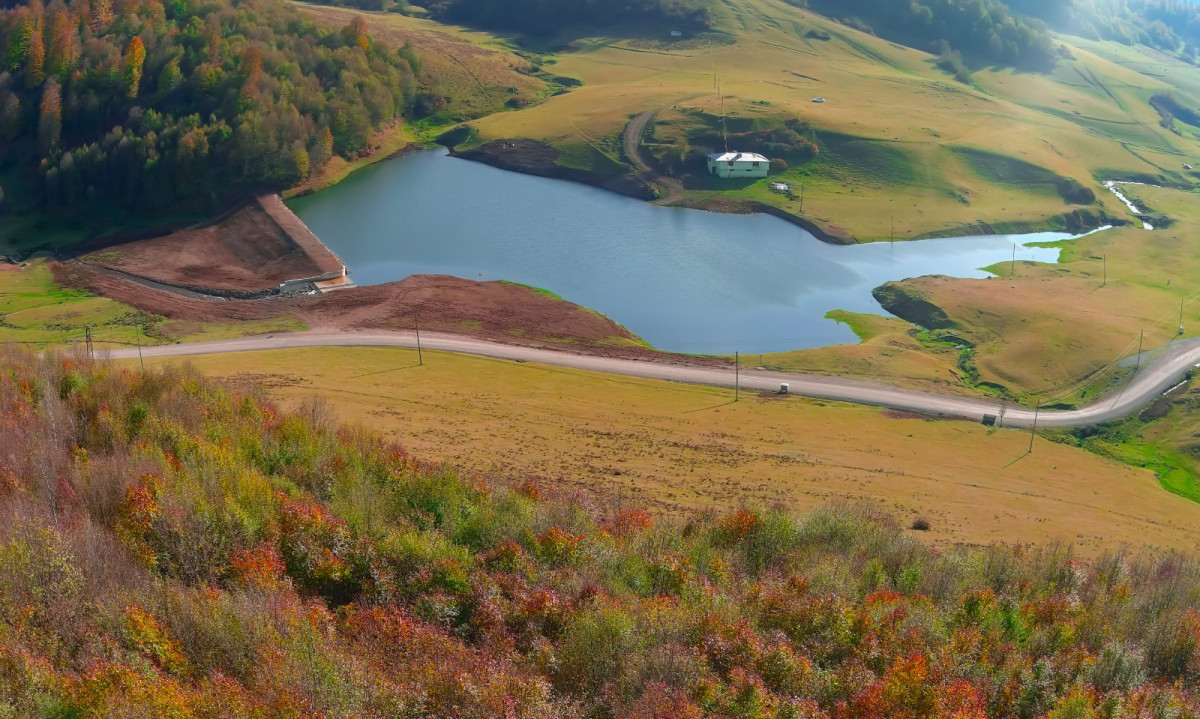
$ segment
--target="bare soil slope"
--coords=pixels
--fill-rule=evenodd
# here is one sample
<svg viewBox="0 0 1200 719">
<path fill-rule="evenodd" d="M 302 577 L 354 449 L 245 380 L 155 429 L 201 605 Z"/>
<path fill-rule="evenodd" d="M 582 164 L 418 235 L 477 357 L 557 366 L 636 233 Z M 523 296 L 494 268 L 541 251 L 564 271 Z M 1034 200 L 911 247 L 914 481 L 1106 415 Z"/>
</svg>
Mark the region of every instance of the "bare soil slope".
<svg viewBox="0 0 1200 719">
<path fill-rule="evenodd" d="M 82 258 L 85 262 L 174 285 L 239 292 L 254 292 L 272 289 L 289 280 L 307 278 L 342 270 L 342 262 L 318 241 L 307 228 L 284 207 L 277 196 L 266 196 L 220 221 L 200 228 L 180 231 L 161 237 L 139 241 L 88 254 Z"/>
<path fill-rule="evenodd" d="M 448 276 L 424 275 L 410 277 L 401 282 L 350 289 L 324 295 L 285 296 L 267 299 L 214 301 L 194 299 L 109 276 L 80 264 L 55 264 L 55 280 L 64 286 L 87 289 L 149 313 L 165 316 L 176 323 L 244 322 L 291 316 L 313 329 L 411 329 L 417 321 L 421 329 L 433 329 L 534 346 L 558 346 L 610 356 L 661 357 L 659 353 L 645 346 L 637 336 L 600 314 L 532 288 L 504 282 L 477 282 Z M 175 326 L 176 334 L 187 334 Z"/>
</svg>

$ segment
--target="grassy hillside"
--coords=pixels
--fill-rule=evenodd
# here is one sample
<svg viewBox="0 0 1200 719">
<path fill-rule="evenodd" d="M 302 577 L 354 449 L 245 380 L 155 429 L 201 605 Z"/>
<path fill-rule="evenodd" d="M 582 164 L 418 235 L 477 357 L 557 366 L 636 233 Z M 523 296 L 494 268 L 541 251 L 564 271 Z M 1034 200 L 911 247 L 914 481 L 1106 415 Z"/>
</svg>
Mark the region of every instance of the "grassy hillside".
<svg viewBox="0 0 1200 719">
<path fill-rule="evenodd" d="M 952 327 L 927 333 L 897 319 L 845 316 L 865 340 L 861 344 L 771 355 L 765 361 L 772 366 L 794 370 L 844 373 L 924 386 L 967 386 L 1044 405 L 1081 405 L 1120 388 L 1133 374 L 1139 343 L 1151 361 L 1157 350 L 1178 337 L 1194 337 L 1200 324 L 1197 284 L 1200 279 L 1200 261 L 1193 249 L 1195 229 L 1200 223 L 1200 205 L 1195 192 L 1139 186 L 1124 186 L 1135 203 L 1169 223 L 1151 232 L 1128 226 L 1063 243 L 1061 264 L 1002 263 L 990 268 L 998 277 L 980 281 L 927 276 L 889 285 L 942 309 Z M 1161 406 L 1094 432 L 1064 433 L 1061 439 L 1133 465 L 1153 469 L 1164 487 L 1185 497 L 1200 499 L 1200 451 L 1195 445 L 1195 385 L 1183 385 L 1184 395 L 1164 399 Z"/>
<path fill-rule="evenodd" d="M 269 319 L 223 323 L 169 321 L 164 317 L 145 313 L 125 304 L 81 290 L 65 288 L 55 283 L 50 267 L 45 260 L 35 260 L 23 266 L 0 263 L 0 344 L 10 343 L 39 347 L 81 344 L 90 328 L 95 347 L 134 346 L 138 343 L 149 345 L 183 341 L 212 340 L 263 333 L 306 330 L 306 325 L 294 317 L 283 315 Z"/>
<path fill-rule="evenodd" d="M 1185 79 L 1185 65 L 1175 58 L 1152 58 L 1153 51 L 1063 38 L 1074 58 L 1063 58 L 1051 75 L 989 68 L 974 73 L 972 85 L 962 85 L 937 67 L 935 56 L 894 44 L 776 0 L 730 0 L 713 6 L 714 30 L 691 38 L 647 37 L 635 28 L 608 29 L 603 37 L 551 39 L 517 50 L 534 65 L 582 84 L 520 111 L 495 114 L 471 123 L 474 144 L 498 138 L 526 137 L 544 140 L 564 151 L 563 165 L 594 151 L 620 157 L 619 136 L 631 116 L 659 109 L 653 136 L 657 142 L 683 143 L 688 117 L 720 115 L 719 80 L 728 116 L 745 120 L 798 117 L 829 137 L 854 138 L 857 145 L 844 146 L 839 160 L 793 166 L 782 178 L 806 189 L 804 205 L 767 190 L 765 184 L 692 187 L 684 201 L 702 204 L 716 192 L 734 199 L 767 202 L 864 241 L 889 237 L 894 217 L 898 237 L 916 237 L 980 227 L 1027 229 L 1062 225 L 1062 214 L 1075 209 L 1054 192 L 979 173 L 957 149 L 983 150 L 1031 164 L 1095 190 L 1099 202 L 1090 210 L 1127 216 L 1116 200 L 1101 193 L 1097 178 L 1145 174 L 1184 182 L 1183 164 L 1200 155 L 1200 147 L 1191 133 L 1176 135 L 1159 126 L 1159 114 L 1148 103 L 1153 94 L 1170 91 L 1192 97 L 1188 80 L 1138 72 L 1129 62 L 1156 63 Z M 414 21 L 394 15 L 373 15 L 368 20 L 376 34 Z M 881 173 L 870 158 L 890 157 Z M 821 147 L 839 154 L 836 141 Z"/>
<path fill-rule="evenodd" d="M 992 268 L 1001 278 L 986 280 L 953 280 L 931 277 L 908 280 L 900 284 L 944 309 L 960 334 L 977 348 L 974 359 L 982 378 L 1047 402 L 1078 401 L 1097 395 L 1123 374 L 1113 364 L 1137 351 L 1140 335 L 1145 349 L 1156 349 L 1177 336 L 1182 315 L 1185 336 L 1193 336 L 1200 325 L 1195 284 L 1200 275 L 1200 258 L 1189 248 L 1200 218 L 1194 193 L 1136 187 L 1129 192 L 1138 202 L 1173 219 L 1173 225 L 1150 232 L 1132 227 L 1119 228 L 1063 244 L 1062 264 L 1051 265 L 1017 262 L 1015 277 L 1008 262 Z"/>
<path fill-rule="evenodd" d="M 286 414 L 255 390 L 234 392 L 187 370 L 143 374 L 60 356 L 37 357 L 6 350 L 0 358 L 0 708 L 6 716 L 105 717 L 461 717 L 695 719 L 704 716 L 751 718 L 1197 716 L 1200 712 L 1200 563 L 1177 554 L 1156 559 L 1121 553 L 1083 564 L 1061 546 L 930 549 L 881 515 L 833 507 L 800 517 L 745 508 L 670 523 L 627 505 L 607 505 L 543 490 L 536 482 L 498 484 L 429 464 L 361 429 L 339 427 L 319 400 Z"/>
<path fill-rule="evenodd" d="M 193 358 L 190 362 L 212 373 L 262 381 L 283 401 L 296 404 L 316 391 L 330 398 L 341 416 L 372 425 L 431 460 L 472 467 L 513 481 L 535 476 L 557 485 L 583 488 L 610 498 L 622 493 L 670 514 L 735 505 L 744 499 L 808 509 L 840 497 L 886 506 L 907 516 L 926 515 L 935 522 L 930 538 L 937 544 L 989 541 L 1017 535 L 1042 540 L 1068 539 L 1089 556 L 1123 542 L 1146 547 L 1176 546 L 1190 534 L 1190 515 L 1200 522 L 1200 507 L 1163 493 L 1152 475 L 1039 440 L 1035 454 L 1024 458 L 1026 436 L 959 422 L 931 422 L 860 407 L 749 396 L 734 406 L 728 392 L 443 354 L 418 370 L 408 350 L 327 348 Z M 0 264 L 0 340 L 38 347 L 80 343 L 89 326 L 98 347 L 135 345 L 155 344 L 305 329 L 294 317 L 223 323 L 166 320 L 104 298 L 55 286 L 45 265 L 37 261 L 25 269 Z M 864 343 L 766 357 L 766 364 L 887 381 L 945 392 L 972 391 L 961 382 L 960 352 L 951 344 L 917 334 L 901 319 L 837 314 L 864 337 Z M 1162 463 L 1110 451 L 1117 461 L 1160 471 Z M 843 428 L 853 426 L 873 439 L 867 444 Z M 1044 491 L 1047 476 L 1054 477 L 1055 492 Z M 1184 487 L 1196 473 L 1185 464 Z M 971 475 L 967 491 L 959 476 Z"/>
<path fill-rule="evenodd" d="M 626 501 L 679 517 L 701 510 L 725 511 L 746 502 L 808 510 L 842 499 L 880 507 L 908 519 L 925 515 L 933 524 L 928 540 L 942 546 L 983 543 L 1021 536 L 1030 541 L 1070 541 L 1081 555 L 1096 556 L 1123 544 L 1145 548 L 1192 547 L 1200 505 L 1165 492 L 1149 471 L 1131 468 L 1064 445 L 1038 440 L 1030 456 L 1028 433 L 996 430 L 963 421 L 935 421 L 873 408 L 745 393 L 735 405 L 732 391 L 426 351 L 424 365 L 418 368 L 414 351 L 383 348 L 316 348 L 189 358 L 190 366 L 241 382 L 262 383 L 283 406 L 295 407 L 319 393 L 341 417 L 368 425 L 425 458 L 515 482 L 531 478 L 548 485 Z"/>
</svg>

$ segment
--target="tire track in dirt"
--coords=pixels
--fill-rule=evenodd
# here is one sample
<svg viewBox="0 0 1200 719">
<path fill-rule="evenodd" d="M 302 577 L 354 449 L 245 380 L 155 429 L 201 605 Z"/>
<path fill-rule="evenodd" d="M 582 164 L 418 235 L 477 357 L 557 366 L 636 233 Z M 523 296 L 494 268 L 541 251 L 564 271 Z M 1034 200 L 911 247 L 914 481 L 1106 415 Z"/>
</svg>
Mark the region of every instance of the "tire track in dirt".
<svg viewBox="0 0 1200 719">
<path fill-rule="evenodd" d="M 660 110 L 655 109 L 638 114 L 626 127 L 623 137 L 624 153 L 644 181 L 664 189 L 666 194 L 657 200 L 657 204 L 671 205 L 681 201 L 684 196 L 684 188 L 682 182 L 676 178 L 663 176 L 652 168 L 642 153 L 642 140 L 649 124 Z"/>
</svg>

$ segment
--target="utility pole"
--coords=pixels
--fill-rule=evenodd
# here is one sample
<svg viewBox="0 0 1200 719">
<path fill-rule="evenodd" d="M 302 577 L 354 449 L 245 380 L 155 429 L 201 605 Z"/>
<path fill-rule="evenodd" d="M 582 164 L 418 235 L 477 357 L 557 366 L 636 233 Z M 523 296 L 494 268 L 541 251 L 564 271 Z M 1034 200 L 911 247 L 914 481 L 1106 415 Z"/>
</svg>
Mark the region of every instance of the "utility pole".
<svg viewBox="0 0 1200 719">
<path fill-rule="evenodd" d="M 88 325 L 85 329 L 85 336 L 86 350 L 89 360 L 94 360 L 94 355 L 93 342 L 90 327 Z"/>
<path fill-rule="evenodd" d="M 1038 416 L 1040 409 L 1040 399 L 1035 406 L 1035 413 L 1031 433 L 1029 448 L 1027 453 L 1032 453 L 1037 426 Z"/>
<path fill-rule="evenodd" d="M 738 352 L 735 352 L 735 402 L 739 401 L 740 397 L 740 356 Z"/>
<path fill-rule="evenodd" d="M 713 71 L 713 86 L 716 87 L 716 65 L 713 61 L 713 40 L 708 40 L 708 67 L 710 71 Z"/>
<path fill-rule="evenodd" d="M 1181 298 L 1180 305 L 1179 322 L 1178 335 L 1183 335 L 1184 333 L 1183 317 L 1184 305 L 1184 298 Z"/>
<path fill-rule="evenodd" d="M 137 330 L 136 335 L 138 351 L 139 361 L 141 369 L 144 373 L 144 362 L 141 343 L 140 340 L 142 330 L 142 326 L 139 324 L 136 328 Z"/>
<path fill-rule="evenodd" d="M 1010 278 L 1015 276 L 1015 263 L 1017 247 L 1016 243 L 1013 243 L 1013 247 L 1012 262 L 1010 266 Z"/>
<path fill-rule="evenodd" d="M 1139 337 L 1139 348 L 1136 361 L 1135 368 L 1135 375 L 1140 369 L 1140 364 L 1142 356 L 1144 335 L 1144 330 L 1141 330 Z"/>
<path fill-rule="evenodd" d="M 423 357 L 420 340 L 418 316 L 415 312 L 414 315 L 414 327 L 416 335 L 416 340 L 418 352 L 419 366 L 423 366 Z"/>
<path fill-rule="evenodd" d="M 1107 273 L 1106 254 L 1102 256 L 1103 266 L 1103 278 L 1101 287 L 1106 286 L 1107 277 Z"/>
<path fill-rule="evenodd" d="M 800 204 L 799 211 L 801 213 L 803 213 L 803 209 L 805 189 L 805 185 L 801 184 Z"/>
</svg>

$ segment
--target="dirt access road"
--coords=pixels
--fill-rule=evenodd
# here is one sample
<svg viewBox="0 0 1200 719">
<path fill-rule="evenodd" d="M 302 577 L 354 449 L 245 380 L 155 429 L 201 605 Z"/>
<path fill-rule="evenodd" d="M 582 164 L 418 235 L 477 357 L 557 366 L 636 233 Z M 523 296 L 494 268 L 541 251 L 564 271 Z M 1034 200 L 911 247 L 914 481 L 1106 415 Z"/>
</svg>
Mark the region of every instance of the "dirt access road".
<svg viewBox="0 0 1200 719">
<path fill-rule="evenodd" d="M 626 127 L 623 138 L 625 153 L 645 182 L 665 189 L 666 194 L 657 200 L 656 204 L 671 205 L 684 199 L 684 188 L 682 182 L 676 178 L 667 177 L 658 173 L 651 167 L 642 154 L 641 143 L 647 126 L 657 114 L 658 109 L 641 113 L 633 118 Z"/>
<path fill-rule="evenodd" d="M 1200 338 L 1173 343 L 1155 362 L 1146 365 L 1115 395 L 1078 409 L 1063 411 L 1037 411 L 996 401 L 956 397 L 831 377 L 763 371 L 742 371 L 737 379 L 732 368 L 715 368 L 575 354 L 568 352 L 510 345 L 456 335 L 424 333 L 421 337 L 421 348 L 479 355 L 637 377 L 733 388 L 736 380 L 743 389 L 770 392 L 787 383 L 792 394 L 979 421 L 991 415 L 1001 427 L 1073 427 L 1093 425 L 1133 414 L 1180 380 L 1188 370 L 1200 363 Z M 142 348 L 145 357 L 166 357 L 322 346 L 370 346 L 417 347 L 414 332 L 303 332 L 297 333 Z M 121 359 L 138 358 L 138 350 L 111 350 L 110 357 Z"/>
</svg>

